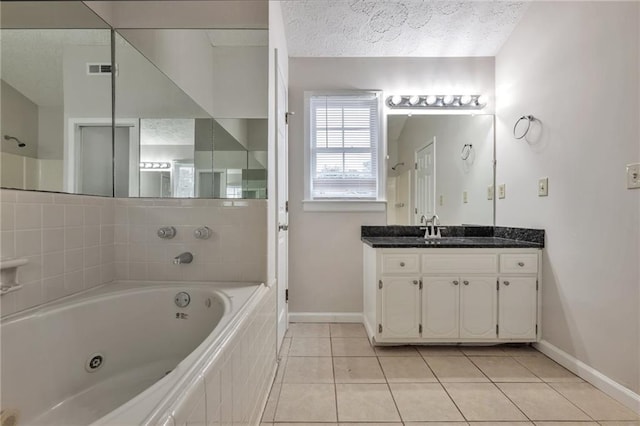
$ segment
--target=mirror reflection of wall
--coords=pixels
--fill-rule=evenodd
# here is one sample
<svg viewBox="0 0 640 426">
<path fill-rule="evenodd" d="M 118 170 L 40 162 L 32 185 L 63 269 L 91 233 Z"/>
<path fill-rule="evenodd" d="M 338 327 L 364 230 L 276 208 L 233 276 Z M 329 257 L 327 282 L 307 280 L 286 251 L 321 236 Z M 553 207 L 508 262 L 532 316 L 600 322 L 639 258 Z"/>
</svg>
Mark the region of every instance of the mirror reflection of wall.
<svg viewBox="0 0 640 426">
<path fill-rule="evenodd" d="M 442 225 L 471 224 L 492 225 L 494 202 L 488 196 L 488 190 L 494 181 L 493 167 L 494 149 L 494 124 L 493 115 L 389 115 L 388 120 L 388 170 L 386 194 L 387 198 L 387 224 L 418 225 L 422 214 L 429 218 L 437 213 Z"/>
<path fill-rule="evenodd" d="M 111 84 L 110 73 L 94 70 L 92 65 L 111 64 L 110 30 L 101 29 L 1 29 L 0 33 L 1 69 L 1 111 L 0 138 L 2 157 L 0 183 L 2 187 L 35 190 L 75 192 L 111 196 L 113 191 L 110 164 L 102 164 L 94 159 L 103 156 L 111 157 Z M 85 134 L 85 144 L 69 145 L 70 139 Z M 96 127 L 89 127 L 84 119 L 89 116 L 96 118 Z M 95 173 L 87 174 L 86 169 L 92 169 L 91 164 L 82 162 L 83 157 L 91 159 Z M 69 173 L 65 165 L 76 165 L 75 173 Z M 105 180 L 96 180 L 97 175 L 102 175 Z M 16 139 L 25 145 L 20 147 Z"/>
</svg>

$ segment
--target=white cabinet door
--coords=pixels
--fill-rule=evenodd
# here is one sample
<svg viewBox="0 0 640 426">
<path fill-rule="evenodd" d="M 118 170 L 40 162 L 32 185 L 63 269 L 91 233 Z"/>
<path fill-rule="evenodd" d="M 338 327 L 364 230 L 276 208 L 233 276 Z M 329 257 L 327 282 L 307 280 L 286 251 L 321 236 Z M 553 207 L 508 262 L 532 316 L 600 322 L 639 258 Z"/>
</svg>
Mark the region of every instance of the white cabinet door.
<svg viewBox="0 0 640 426">
<path fill-rule="evenodd" d="M 501 277 L 499 280 L 499 337 L 507 339 L 536 339 L 537 312 L 537 302 L 536 277 Z"/>
<path fill-rule="evenodd" d="M 381 321 L 382 331 L 378 330 L 378 335 L 382 338 L 400 338 L 407 337 L 416 338 L 420 336 L 419 330 L 420 320 L 420 289 L 418 277 L 382 277 L 383 286 L 380 290 L 381 294 Z"/>
<path fill-rule="evenodd" d="M 493 339 L 497 338 L 497 292 L 496 285 L 497 277 L 461 277 L 460 290 L 460 338 L 480 338 Z"/>
<path fill-rule="evenodd" d="M 459 302 L 460 282 L 458 277 L 423 277 L 422 312 L 423 338 L 459 338 Z"/>
</svg>

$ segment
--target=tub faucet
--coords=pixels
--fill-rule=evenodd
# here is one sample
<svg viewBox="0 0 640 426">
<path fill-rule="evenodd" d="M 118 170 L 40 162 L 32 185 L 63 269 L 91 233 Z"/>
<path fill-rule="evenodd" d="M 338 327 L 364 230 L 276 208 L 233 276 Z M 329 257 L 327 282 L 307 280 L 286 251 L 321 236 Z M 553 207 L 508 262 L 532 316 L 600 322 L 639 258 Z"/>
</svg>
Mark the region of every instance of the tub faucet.
<svg viewBox="0 0 640 426">
<path fill-rule="evenodd" d="M 173 263 L 176 264 L 188 264 L 192 262 L 193 261 L 193 257 L 192 253 L 188 252 L 184 252 L 174 258 Z"/>
</svg>

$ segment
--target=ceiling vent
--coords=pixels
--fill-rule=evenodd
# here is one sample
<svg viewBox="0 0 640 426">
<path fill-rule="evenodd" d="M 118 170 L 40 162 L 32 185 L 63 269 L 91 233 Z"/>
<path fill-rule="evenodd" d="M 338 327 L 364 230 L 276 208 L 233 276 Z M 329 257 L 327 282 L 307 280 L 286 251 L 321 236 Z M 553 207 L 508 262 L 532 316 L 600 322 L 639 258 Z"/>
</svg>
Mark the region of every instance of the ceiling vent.
<svg viewBox="0 0 640 426">
<path fill-rule="evenodd" d="M 87 63 L 87 75 L 111 75 L 112 71 L 112 63 Z M 117 71 L 116 74 L 117 76 Z"/>
</svg>

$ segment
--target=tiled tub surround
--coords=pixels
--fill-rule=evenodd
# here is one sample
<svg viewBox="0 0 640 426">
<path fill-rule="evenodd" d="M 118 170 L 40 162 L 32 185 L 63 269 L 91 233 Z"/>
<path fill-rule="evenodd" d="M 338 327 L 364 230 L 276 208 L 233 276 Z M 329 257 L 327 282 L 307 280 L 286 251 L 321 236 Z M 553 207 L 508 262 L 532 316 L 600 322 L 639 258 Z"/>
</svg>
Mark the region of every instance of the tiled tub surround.
<svg viewBox="0 0 640 426">
<path fill-rule="evenodd" d="M 264 281 L 266 277 L 266 237 L 267 205 L 266 200 L 221 200 L 187 199 L 178 200 L 162 199 L 116 199 L 115 204 L 115 274 L 117 279 L 161 281 L 165 280 L 188 281 Z M 178 232 L 173 239 L 162 239 L 157 236 L 157 229 L 163 226 L 174 226 Z M 174 265 L 173 258 L 184 251 L 193 253 L 194 258 L 192 264 Z M 212 236 L 206 240 L 197 240 L 193 234 L 194 230 L 202 226 L 208 226 L 212 231 Z"/>
<path fill-rule="evenodd" d="M 1 310 L 3 316 L 112 281 L 115 275 L 114 238 L 115 200 L 110 198 L 24 191 L 3 190 L 0 193 L 1 208 L 0 215 L 1 230 L 0 241 L 0 258 L 27 258 L 28 264 L 18 269 L 18 282 L 23 285 L 23 289 L 1 296 Z"/>
<path fill-rule="evenodd" d="M 426 247 L 455 248 L 544 248 L 545 230 L 519 228 L 480 226 L 445 226 L 441 227 L 442 238 L 424 239 L 424 230 L 417 226 L 361 226 L 361 238 L 363 242 L 374 248 L 421 248 Z"/>
<path fill-rule="evenodd" d="M 352 422 L 384 423 L 390 425 L 466 425 L 491 426 L 496 425 L 579 426 L 637 426 L 640 422 L 639 416 L 529 346 L 505 346 L 483 347 L 457 346 L 371 347 L 362 324 L 314 324 L 292 323 L 283 344 L 277 375 L 262 418 L 262 426 L 315 422 L 324 422 L 324 426 L 357 424 Z"/>
</svg>

